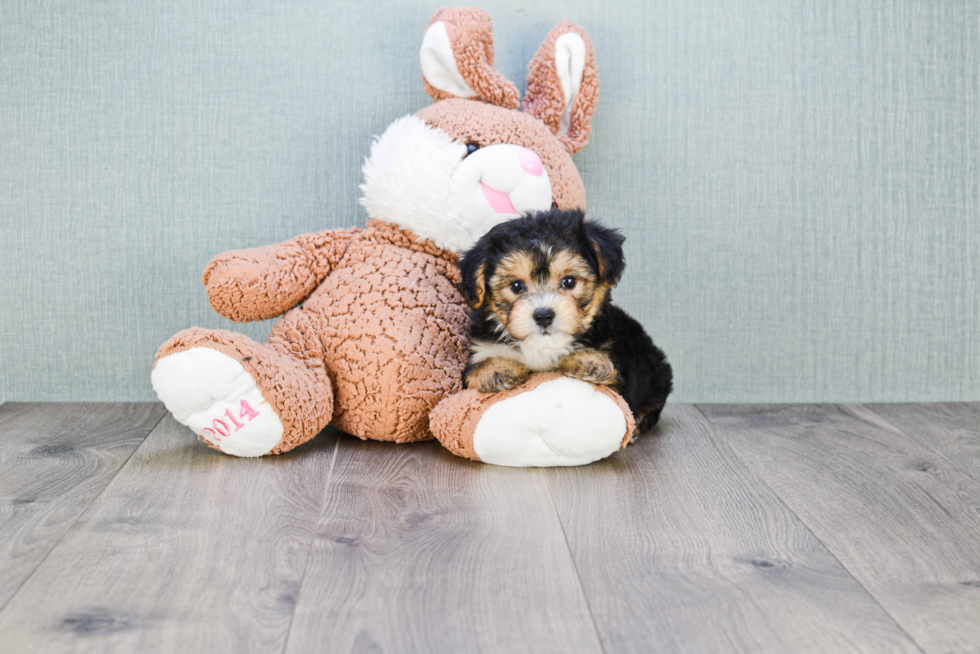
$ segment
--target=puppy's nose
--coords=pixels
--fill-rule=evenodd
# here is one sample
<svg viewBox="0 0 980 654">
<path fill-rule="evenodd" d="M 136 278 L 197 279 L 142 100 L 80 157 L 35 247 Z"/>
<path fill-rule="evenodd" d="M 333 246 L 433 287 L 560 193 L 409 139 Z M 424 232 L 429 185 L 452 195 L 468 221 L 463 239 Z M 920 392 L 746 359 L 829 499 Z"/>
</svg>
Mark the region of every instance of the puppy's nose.
<svg viewBox="0 0 980 654">
<path fill-rule="evenodd" d="M 554 321 L 555 315 L 554 310 L 547 308 L 538 308 L 533 313 L 533 320 L 542 328 L 547 327 Z"/>
</svg>

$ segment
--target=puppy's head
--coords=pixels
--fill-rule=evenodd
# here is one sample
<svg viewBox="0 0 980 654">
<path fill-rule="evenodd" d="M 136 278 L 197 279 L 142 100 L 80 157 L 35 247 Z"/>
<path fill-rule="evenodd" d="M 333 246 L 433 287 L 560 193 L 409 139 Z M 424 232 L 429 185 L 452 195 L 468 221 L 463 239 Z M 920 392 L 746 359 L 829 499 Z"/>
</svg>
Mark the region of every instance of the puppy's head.
<svg viewBox="0 0 980 654">
<path fill-rule="evenodd" d="M 468 303 L 517 340 L 554 336 L 578 336 L 587 330 L 620 277 L 625 267 L 622 245 L 623 237 L 617 232 L 585 219 L 582 211 L 554 209 L 499 224 L 483 236 L 461 259 L 462 291 Z"/>
</svg>

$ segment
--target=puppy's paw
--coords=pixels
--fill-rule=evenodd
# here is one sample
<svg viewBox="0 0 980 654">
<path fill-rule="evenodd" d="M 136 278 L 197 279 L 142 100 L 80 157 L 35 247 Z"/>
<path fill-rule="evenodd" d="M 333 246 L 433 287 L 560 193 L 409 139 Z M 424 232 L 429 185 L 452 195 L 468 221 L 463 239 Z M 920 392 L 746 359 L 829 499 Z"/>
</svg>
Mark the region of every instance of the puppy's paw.
<svg viewBox="0 0 980 654">
<path fill-rule="evenodd" d="M 466 379 L 466 388 L 475 389 L 484 393 L 493 393 L 513 389 L 526 381 L 530 374 L 530 370 L 522 363 L 511 359 L 494 357 L 486 360 L 477 365 L 469 374 Z"/>
<path fill-rule="evenodd" d="M 605 353 L 593 349 L 583 349 L 564 356 L 561 360 L 559 366 L 560 372 L 566 376 L 601 385 L 612 386 L 618 382 L 618 376 L 612 362 Z"/>
</svg>

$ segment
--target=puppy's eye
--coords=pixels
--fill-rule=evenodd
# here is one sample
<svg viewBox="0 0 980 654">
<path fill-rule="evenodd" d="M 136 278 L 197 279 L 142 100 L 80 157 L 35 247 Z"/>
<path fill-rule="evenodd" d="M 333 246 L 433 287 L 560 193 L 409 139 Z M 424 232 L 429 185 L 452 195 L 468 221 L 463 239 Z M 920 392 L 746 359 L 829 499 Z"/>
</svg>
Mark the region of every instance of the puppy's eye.
<svg viewBox="0 0 980 654">
<path fill-rule="evenodd" d="M 510 289 L 512 293 L 516 294 L 520 294 L 525 291 L 526 287 L 523 281 L 515 281 L 510 284 Z"/>
<path fill-rule="evenodd" d="M 564 289 L 569 290 L 574 288 L 576 284 L 576 278 L 572 276 L 566 276 L 561 279 L 560 285 L 563 290 Z"/>
<path fill-rule="evenodd" d="M 468 156 L 479 150 L 481 146 L 475 143 L 468 143 L 466 146 L 467 151 L 464 157 Z"/>
</svg>

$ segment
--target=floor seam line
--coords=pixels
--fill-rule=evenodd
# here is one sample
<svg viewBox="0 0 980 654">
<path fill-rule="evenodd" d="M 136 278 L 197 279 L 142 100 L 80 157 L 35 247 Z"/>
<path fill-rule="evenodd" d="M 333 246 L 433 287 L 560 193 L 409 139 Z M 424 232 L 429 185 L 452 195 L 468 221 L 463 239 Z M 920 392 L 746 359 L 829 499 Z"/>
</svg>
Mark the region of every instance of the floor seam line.
<svg viewBox="0 0 980 654">
<path fill-rule="evenodd" d="M 577 580 L 581 595 L 586 606 L 601 652 L 606 653 L 606 650 L 592 608 L 585 590 L 574 554 L 571 549 L 565 528 L 558 511 L 553 492 L 550 485 L 547 471 L 541 470 L 544 477 L 551 501 L 566 547 Z"/>
<path fill-rule="evenodd" d="M 755 476 L 786 510 L 790 512 L 821 546 L 829 554 L 866 594 L 884 613 L 902 633 L 906 635 L 919 652 L 925 654 L 925 650 L 897 619 L 861 581 L 855 574 L 813 530 L 810 526 L 770 485 L 754 467 L 746 460 L 738 449 L 703 411 L 699 404 L 693 404 L 695 408 L 710 425 L 712 430 L 730 447 L 733 453 L 744 466 L 755 475 Z M 842 404 L 832 404 L 839 410 Z"/>
<path fill-rule="evenodd" d="M 288 643 L 291 636 L 295 619 L 296 613 L 299 607 L 306 576 L 312 552 L 315 542 L 320 520 L 322 518 L 326 500 L 339 451 L 340 442 L 344 434 L 338 434 L 321 501 L 314 524 L 300 582 L 285 639 L 282 651 L 285 654 L 288 648 Z"/>
<path fill-rule="evenodd" d="M 165 410 L 158 420 L 148 429 L 146 434 L 141 441 L 126 458 L 101 490 L 96 494 L 85 508 L 71 523 L 58 540 L 45 555 L 0 608 L 0 615 L 4 611 L 49 557 L 60 545 L 77 523 L 91 508 L 108 488 L 116 477 L 155 430 L 167 415 Z"/>
</svg>

